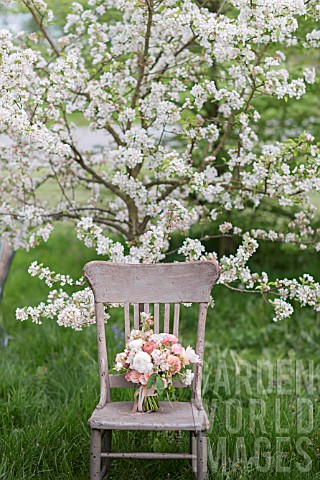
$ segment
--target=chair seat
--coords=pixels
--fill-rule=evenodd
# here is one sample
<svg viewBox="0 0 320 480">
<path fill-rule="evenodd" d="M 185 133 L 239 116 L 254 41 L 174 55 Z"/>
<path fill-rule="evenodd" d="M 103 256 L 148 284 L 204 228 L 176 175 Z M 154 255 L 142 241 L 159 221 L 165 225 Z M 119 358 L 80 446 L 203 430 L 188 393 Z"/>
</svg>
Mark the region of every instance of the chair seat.
<svg viewBox="0 0 320 480">
<path fill-rule="evenodd" d="M 101 409 L 95 409 L 88 423 L 90 427 L 95 429 L 136 430 L 192 430 L 203 431 L 209 429 L 209 422 L 206 413 L 203 409 L 199 410 L 190 402 L 159 402 L 160 407 L 158 411 L 144 413 L 140 412 L 132 413 L 133 402 L 109 402 Z"/>
</svg>

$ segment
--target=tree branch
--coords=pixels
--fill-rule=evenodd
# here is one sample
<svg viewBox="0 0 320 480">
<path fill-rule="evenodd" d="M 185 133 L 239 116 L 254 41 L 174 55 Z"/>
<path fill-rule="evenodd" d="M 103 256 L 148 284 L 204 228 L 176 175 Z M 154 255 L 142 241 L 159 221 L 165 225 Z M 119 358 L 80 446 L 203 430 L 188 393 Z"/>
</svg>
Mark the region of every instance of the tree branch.
<svg viewBox="0 0 320 480">
<path fill-rule="evenodd" d="M 33 3 L 28 1 L 23 1 L 24 4 L 28 9 L 32 15 L 37 25 L 42 32 L 44 36 L 57 56 L 61 56 L 61 52 L 60 50 L 52 39 L 47 30 L 43 24 L 42 20 L 40 20 L 38 16 L 34 7 Z"/>
<path fill-rule="evenodd" d="M 146 30 L 144 48 L 142 54 L 139 55 L 138 64 L 138 76 L 137 83 L 131 102 L 131 108 L 135 109 L 138 98 L 139 98 L 142 81 L 145 73 L 145 69 L 148 55 L 152 24 L 153 12 L 153 8 L 152 4 L 153 0 L 146 0 L 147 5 L 148 9 L 148 14 Z M 127 126 L 128 131 L 131 127 L 131 121 L 128 121 Z"/>
</svg>

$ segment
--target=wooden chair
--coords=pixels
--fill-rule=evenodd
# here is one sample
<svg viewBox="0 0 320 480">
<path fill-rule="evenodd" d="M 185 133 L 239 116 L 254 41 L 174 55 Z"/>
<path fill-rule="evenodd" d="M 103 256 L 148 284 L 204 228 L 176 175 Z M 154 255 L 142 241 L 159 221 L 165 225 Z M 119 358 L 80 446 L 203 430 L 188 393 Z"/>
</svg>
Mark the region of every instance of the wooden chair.
<svg viewBox="0 0 320 480">
<path fill-rule="evenodd" d="M 14 255 L 11 244 L 4 234 L 0 241 L 0 301 L 2 300 L 3 292 L 5 284 Z"/>
<path fill-rule="evenodd" d="M 205 480 L 207 460 L 206 431 L 209 427 L 209 422 L 202 404 L 201 391 L 206 314 L 211 290 L 219 277 L 219 266 L 214 262 L 167 263 L 159 264 L 117 264 L 101 261 L 93 261 L 84 266 L 84 275 L 94 293 L 97 329 L 100 388 L 100 400 L 88 423 L 91 429 L 90 454 L 90 480 L 103 479 L 109 469 L 112 458 L 171 459 L 189 459 L 198 480 Z M 170 333 L 170 304 L 174 304 L 173 313 L 173 334 L 178 336 L 180 303 L 198 303 L 198 313 L 196 351 L 201 361 L 196 366 L 190 402 L 160 402 L 159 411 L 150 413 L 132 413 L 133 402 L 111 402 L 110 389 L 117 387 L 125 388 L 132 387 L 137 388 L 136 384 L 128 382 L 123 375 L 109 375 L 106 341 L 105 336 L 104 303 L 119 303 L 124 305 L 125 334 L 126 339 L 130 332 L 130 305 L 133 305 L 133 328 L 139 328 L 140 310 L 149 311 L 149 304 L 153 304 L 154 331 L 159 334 L 159 304 L 164 304 L 163 332 Z M 115 453 L 111 451 L 112 430 L 160 430 L 190 431 L 190 453 Z"/>
</svg>

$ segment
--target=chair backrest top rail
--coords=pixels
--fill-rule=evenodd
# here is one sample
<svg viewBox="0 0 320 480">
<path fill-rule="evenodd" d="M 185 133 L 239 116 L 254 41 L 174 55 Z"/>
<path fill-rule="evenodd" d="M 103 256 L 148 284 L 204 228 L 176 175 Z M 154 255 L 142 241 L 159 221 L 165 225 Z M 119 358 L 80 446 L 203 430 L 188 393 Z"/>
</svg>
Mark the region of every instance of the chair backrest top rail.
<svg viewBox="0 0 320 480">
<path fill-rule="evenodd" d="M 103 261 L 93 261 L 86 264 L 83 271 L 84 276 L 93 290 L 95 301 L 100 303 L 128 303 L 132 304 L 141 303 L 192 303 L 209 302 L 212 285 L 218 280 L 220 273 L 220 267 L 216 262 L 202 261 L 153 264 L 119 264 Z"/>
</svg>

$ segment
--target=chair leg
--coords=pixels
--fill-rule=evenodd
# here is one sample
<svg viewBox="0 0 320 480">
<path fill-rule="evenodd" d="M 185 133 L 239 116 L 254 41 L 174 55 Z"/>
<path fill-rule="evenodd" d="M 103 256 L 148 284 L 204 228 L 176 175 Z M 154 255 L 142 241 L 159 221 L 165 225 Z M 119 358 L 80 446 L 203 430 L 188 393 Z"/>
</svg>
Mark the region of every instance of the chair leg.
<svg viewBox="0 0 320 480">
<path fill-rule="evenodd" d="M 91 429 L 90 446 L 90 480 L 100 480 L 101 468 L 101 430 L 97 429 Z"/>
<path fill-rule="evenodd" d="M 204 432 L 198 432 L 197 437 L 197 477 L 196 475 L 197 480 L 204 480 L 206 479 L 207 469 L 207 442 L 206 433 Z"/>
<path fill-rule="evenodd" d="M 192 468 L 193 472 L 195 475 L 196 476 L 197 471 L 197 443 L 196 436 L 194 431 L 190 431 L 190 446 L 189 450 L 190 454 L 195 455 L 196 457 L 196 458 L 191 459 L 190 463 L 191 463 Z"/>
<path fill-rule="evenodd" d="M 112 442 L 112 430 L 104 430 L 102 438 L 102 452 L 106 453 L 110 453 L 111 452 Z M 111 459 L 109 458 L 103 458 L 102 461 L 102 466 L 101 479 L 104 479 L 105 475 L 110 472 L 111 466 Z"/>
</svg>

